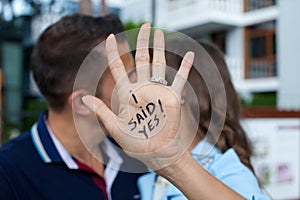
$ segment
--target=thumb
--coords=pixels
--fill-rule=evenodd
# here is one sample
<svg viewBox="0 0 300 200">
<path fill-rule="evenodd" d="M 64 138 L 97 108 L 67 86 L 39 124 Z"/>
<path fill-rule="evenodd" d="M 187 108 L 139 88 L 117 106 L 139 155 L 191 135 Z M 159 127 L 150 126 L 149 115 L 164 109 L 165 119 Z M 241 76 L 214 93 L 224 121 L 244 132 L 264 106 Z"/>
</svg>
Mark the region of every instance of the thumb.
<svg viewBox="0 0 300 200">
<path fill-rule="evenodd" d="M 87 106 L 92 112 L 94 112 L 100 120 L 104 125 L 107 131 L 111 134 L 114 134 L 112 133 L 115 121 L 115 116 L 114 114 L 100 99 L 90 95 L 88 95 L 82 97 L 82 101 L 86 107 Z"/>
</svg>

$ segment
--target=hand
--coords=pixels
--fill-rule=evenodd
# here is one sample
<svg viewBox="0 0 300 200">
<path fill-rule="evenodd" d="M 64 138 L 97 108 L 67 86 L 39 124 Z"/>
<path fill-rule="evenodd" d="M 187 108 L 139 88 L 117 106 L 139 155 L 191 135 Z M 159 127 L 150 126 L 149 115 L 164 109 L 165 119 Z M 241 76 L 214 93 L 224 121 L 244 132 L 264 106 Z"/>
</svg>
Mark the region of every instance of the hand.
<svg viewBox="0 0 300 200">
<path fill-rule="evenodd" d="M 117 43 L 114 35 L 112 34 L 106 39 L 106 50 L 110 70 L 116 83 L 119 105 L 119 112 L 117 116 L 99 99 L 92 96 L 87 96 L 83 97 L 83 101 L 88 108 L 95 112 L 104 125 L 109 134 L 113 137 L 126 153 L 142 161 L 155 171 L 169 165 L 180 157 L 186 149 L 184 141 L 178 132 L 178 127 L 180 123 L 180 104 L 181 94 L 193 62 L 194 56 L 194 52 L 187 52 L 183 59 L 181 66 L 174 79 L 172 85 L 168 86 L 164 84 L 150 81 L 150 68 L 152 68 L 152 77 L 156 77 L 160 80 L 165 80 L 165 75 L 166 63 L 164 51 L 164 33 L 160 30 L 154 31 L 153 56 L 152 66 L 149 64 L 150 58 L 148 50 L 150 31 L 151 28 L 149 24 L 144 24 L 141 28 L 138 35 L 135 62 L 136 60 L 137 82 L 132 84 L 127 75 L 118 51 Z"/>
</svg>

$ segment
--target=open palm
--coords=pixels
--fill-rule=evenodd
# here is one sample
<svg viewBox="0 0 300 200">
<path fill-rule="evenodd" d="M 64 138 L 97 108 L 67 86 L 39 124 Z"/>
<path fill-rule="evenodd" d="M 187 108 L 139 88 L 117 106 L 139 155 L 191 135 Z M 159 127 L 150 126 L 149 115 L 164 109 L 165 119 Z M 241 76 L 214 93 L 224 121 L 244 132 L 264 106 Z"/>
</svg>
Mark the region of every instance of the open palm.
<svg viewBox="0 0 300 200">
<path fill-rule="evenodd" d="M 166 63 L 164 51 L 164 33 L 160 30 L 154 31 L 153 55 L 152 64 L 150 64 L 149 49 L 150 24 L 144 24 L 141 28 L 138 35 L 135 62 L 136 60 L 137 82 L 132 84 L 127 75 L 118 51 L 117 43 L 114 35 L 112 34 L 106 39 L 106 51 L 110 70 L 116 83 L 119 105 L 119 112 L 117 116 L 98 98 L 91 96 L 84 96 L 83 101 L 91 110 L 95 112 L 104 125 L 109 134 L 113 137 L 126 153 L 142 161 L 154 170 L 160 169 L 167 166 L 179 158 L 183 153 L 185 149 L 182 139 L 178 133 L 178 129 L 180 122 L 180 104 L 181 94 L 191 68 L 194 56 L 194 52 L 188 52 L 184 57 L 179 70 L 176 75 L 172 85 L 167 86 L 165 80 L 165 75 Z M 152 75 L 150 79 L 150 68 L 152 68 Z"/>
</svg>

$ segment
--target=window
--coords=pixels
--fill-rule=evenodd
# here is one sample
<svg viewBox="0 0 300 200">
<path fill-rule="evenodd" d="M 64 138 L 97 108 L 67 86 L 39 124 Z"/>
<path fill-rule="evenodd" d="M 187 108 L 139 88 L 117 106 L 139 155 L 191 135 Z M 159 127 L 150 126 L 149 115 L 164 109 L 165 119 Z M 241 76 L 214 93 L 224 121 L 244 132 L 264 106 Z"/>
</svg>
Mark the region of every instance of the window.
<svg viewBox="0 0 300 200">
<path fill-rule="evenodd" d="M 257 78 L 272 77 L 276 76 L 276 39 L 275 28 L 271 26 L 269 22 L 269 24 L 259 25 L 261 26 L 250 27 L 246 28 L 245 33 L 245 54 L 246 52 L 245 59 L 245 67 L 246 65 L 245 76 L 247 78 Z"/>
<path fill-rule="evenodd" d="M 266 38 L 263 36 L 258 36 L 260 37 L 256 37 L 250 38 L 249 46 L 250 46 L 249 52 L 250 54 L 250 58 L 257 58 L 264 57 L 266 54 L 266 44 L 265 46 L 266 40 L 265 42 Z"/>
</svg>

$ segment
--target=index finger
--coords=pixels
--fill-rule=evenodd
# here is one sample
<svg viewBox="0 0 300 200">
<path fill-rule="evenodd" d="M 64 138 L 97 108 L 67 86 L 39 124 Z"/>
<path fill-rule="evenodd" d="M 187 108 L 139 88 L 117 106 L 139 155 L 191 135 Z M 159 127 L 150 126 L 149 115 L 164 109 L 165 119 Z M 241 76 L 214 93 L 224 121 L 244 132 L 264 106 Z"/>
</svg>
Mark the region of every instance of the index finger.
<svg viewBox="0 0 300 200">
<path fill-rule="evenodd" d="M 191 70 L 194 59 L 194 52 L 189 51 L 189 52 L 186 53 L 181 63 L 181 65 L 174 79 L 172 86 L 171 86 L 172 88 L 176 93 L 177 94 L 181 96 L 182 91 L 187 80 L 190 70 Z"/>
<path fill-rule="evenodd" d="M 126 85 L 130 84 L 130 82 L 125 69 L 124 66 L 124 65 L 120 57 L 118 50 L 117 42 L 115 37 L 114 34 L 111 34 L 107 37 L 106 42 L 106 50 L 108 61 L 109 67 L 112 75 L 118 88 L 119 88 L 120 85 Z"/>
</svg>

